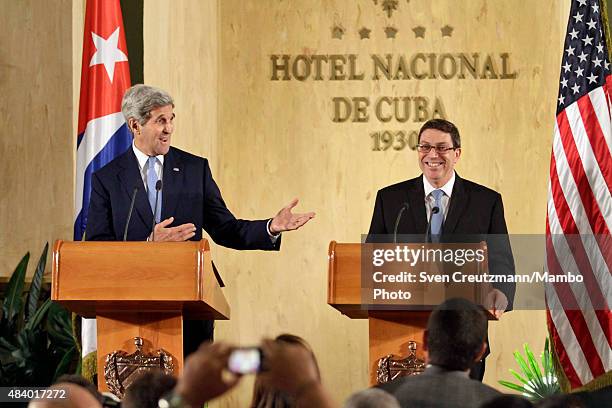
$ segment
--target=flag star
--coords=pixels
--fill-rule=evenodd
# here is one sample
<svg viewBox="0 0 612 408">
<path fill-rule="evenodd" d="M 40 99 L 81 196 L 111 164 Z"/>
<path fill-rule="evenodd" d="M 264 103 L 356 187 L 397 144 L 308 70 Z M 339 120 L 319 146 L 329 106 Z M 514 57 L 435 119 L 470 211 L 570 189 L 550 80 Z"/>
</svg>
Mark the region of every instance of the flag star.
<svg viewBox="0 0 612 408">
<path fill-rule="evenodd" d="M 577 77 L 581 77 L 583 74 L 584 69 L 583 68 L 580 68 L 576 69 L 575 73 Z"/>
<path fill-rule="evenodd" d="M 592 45 L 592 42 L 593 38 L 588 36 L 586 37 L 582 40 L 584 42 L 584 46 L 588 45 Z"/>
<path fill-rule="evenodd" d="M 594 83 L 598 82 L 597 81 L 597 76 L 595 76 L 592 72 L 591 75 L 586 78 L 589 80 L 589 84 Z"/>
<path fill-rule="evenodd" d="M 565 78 L 564 78 L 560 81 L 562 88 L 566 88 L 567 86 L 568 80 Z"/>
<path fill-rule="evenodd" d="M 580 5 L 581 6 L 586 6 L 586 0 L 578 0 L 578 2 Z"/>
<path fill-rule="evenodd" d="M 593 4 L 592 7 L 594 13 L 598 13 L 599 9 L 599 6 L 597 4 Z"/>
<path fill-rule="evenodd" d="M 604 48 L 602 44 L 600 44 L 596 46 L 598 53 L 603 53 L 603 48 Z"/>
<path fill-rule="evenodd" d="M 591 19 L 587 24 L 589 28 L 589 29 L 593 29 L 593 31 L 596 27 L 596 23 L 591 17 Z"/>
<path fill-rule="evenodd" d="M 610 66 L 609 62 L 607 61 L 605 61 L 604 64 L 606 70 L 609 70 Z"/>
<path fill-rule="evenodd" d="M 118 62 L 128 61 L 127 56 L 118 48 L 119 34 L 120 27 L 117 27 L 115 31 L 106 39 L 103 38 L 92 32 L 92 39 L 96 48 L 96 51 L 92 57 L 89 66 L 91 67 L 96 65 L 103 64 L 111 82 L 112 83 L 114 76 L 115 64 Z"/>
<path fill-rule="evenodd" d="M 574 94 L 578 93 L 580 91 L 580 87 L 577 83 L 572 87 L 570 88 L 573 90 Z"/>
<path fill-rule="evenodd" d="M 574 55 L 575 48 L 570 46 L 566 51 L 569 57 L 569 55 L 573 55 L 572 56 Z"/>
<path fill-rule="evenodd" d="M 575 23 L 582 22 L 583 15 L 579 13 L 577 13 L 573 18 L 575 19 Z"/>
<path fill-rule="evenodd" d="M 567 61 L 566 64 L 561 67 L 564 69 L 565 73 L 569 72 L 571 67 L 571 66 Z"/>
<path fill-rule="evenodd" d="M 602 60 L 601 60 L 597 57 L 592 61 L 595 67 L 601 67 Z"/>
<path fill-rule="evenodd" d="M 559 102 L 559 105 L 563 105 L 564 103 L 564 98 L 562 95 L 558 98 Z"/>
<path fill-rule="evenodd" d="M 580 62 L 585 62 L 587 58 L 588 54 L 587 54 L 583 52 L 581 52 L 581 53 L 578 57 L 580 60 Z"/>
<path fill-rule="evenodd" d="M 579 33 L 579 32 L 574 29 L 569 34 L 572 39 L 576 39 Z"/>
</svg>

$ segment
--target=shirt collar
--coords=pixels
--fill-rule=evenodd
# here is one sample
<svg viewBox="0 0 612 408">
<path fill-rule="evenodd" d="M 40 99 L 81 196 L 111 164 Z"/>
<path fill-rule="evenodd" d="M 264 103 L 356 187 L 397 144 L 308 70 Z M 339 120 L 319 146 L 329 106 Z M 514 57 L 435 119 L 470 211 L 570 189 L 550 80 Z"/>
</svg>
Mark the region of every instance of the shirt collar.
<svg viewBox="0 0 612 408">
<path fill-rule="evenodd" d="M 431 192 L 437 189 L 441 189 L 446 195 L 449 199 L 451 196 L 455 181 L 455 173 L 454 170 L 452 176 L 446 184 L 439 188 L 434 187 L 427 179 L 424 174 L 422 178 L 423 180 L 425 197 L 428 197 Z"/>
<path fill-rule="evenodd" d="M 149 156 L 144 153 L 138 149 L 135 145 L 134 141 L 133 140 L 132 147 L 138 161 L 140 169 L 144 169 L 149 157 Z M 156 156 L 162 166 L 163 166 L 164 160 L 164 155 L 160 155 Z"/>
</svg>

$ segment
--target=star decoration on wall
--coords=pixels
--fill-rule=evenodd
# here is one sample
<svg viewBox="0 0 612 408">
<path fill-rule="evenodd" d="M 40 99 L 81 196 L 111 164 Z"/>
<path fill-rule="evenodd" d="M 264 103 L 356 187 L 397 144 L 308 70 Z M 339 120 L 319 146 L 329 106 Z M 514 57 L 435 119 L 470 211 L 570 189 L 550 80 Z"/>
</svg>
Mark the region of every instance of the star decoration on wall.
<svg viewBox="0 0 612 408">
<path fill-rule="evenodd" d="M 425 27 L 421 26 L 417 26 L 412 29 L 415 35 L 415 38 L 424 38 L 425 32 L 426 31 Z"/>
<path fill-rule="evenodd" d="M 345 32 L 344 28 L 338 25 L 337 25 L 332 28 L 332 38 L 337 39 L 341 39 Z"/>
<path fill-rule="evenodd" d="M 441 31 L 442 37 L 451 37 L 454 29 L 452 26 L 447 25 L 443 27 L 442 26 Z"/>
<path fill-rule="evenodd" d="M 364 27 L 359 30 L 360 39 L 369 39 L 370 37 L 371 30 L 365 27 Z"/>
<path fill-rule="evenodd" d="M 390 26 L 386 26 L 384 30 L 387 38 L 395 38 L 398 31 L 395 27 Z"/>
</svg>

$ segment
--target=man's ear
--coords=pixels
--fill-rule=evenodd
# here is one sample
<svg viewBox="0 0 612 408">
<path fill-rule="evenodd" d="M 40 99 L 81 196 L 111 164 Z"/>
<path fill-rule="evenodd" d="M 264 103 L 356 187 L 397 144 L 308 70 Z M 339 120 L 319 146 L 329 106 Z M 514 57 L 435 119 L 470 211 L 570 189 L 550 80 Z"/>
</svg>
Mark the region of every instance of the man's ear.
<svg viewBox="0 0 612 408">
<path fill-rule="evenodd" d="M 474 361 L 477 362 L 481 360 L 487 349 L 487 343 L 486 341 L 482 343 L 482 346 L 480 350 L 477 354 Z"/>
<path fill-rule="evenodd" d="M 132 118 L 128 119 L 128 126 L 130 130 L 133 134 L 139 133 L 140 131 L 140 125 L 136 119 Z"/>
</svg>

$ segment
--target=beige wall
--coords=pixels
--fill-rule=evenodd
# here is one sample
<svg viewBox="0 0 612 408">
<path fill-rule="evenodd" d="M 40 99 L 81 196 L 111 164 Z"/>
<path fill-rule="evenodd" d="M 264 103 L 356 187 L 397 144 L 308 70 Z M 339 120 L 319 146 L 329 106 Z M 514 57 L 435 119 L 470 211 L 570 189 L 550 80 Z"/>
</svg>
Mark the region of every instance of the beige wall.
<svg viewBox="0 0 612 408">
<path fill-rule="evenodd" d="M 232 321 L 217 324 L 217 338 L 245 345 L 257 343 L 261 337 L 287 332 L 303 335 L 313 346 L 321 363 L 324 380 L 339 400 L 367 384 L 367 323 L 347 319 L 326 305 L 326 257 L 328 241 L 356 242 L 368 229 L 376 189 L 419 174 L 414 151 L 371 152 L 370 132 L 382 130 L 418 129 L 420 123 L 332 123 L 332 96 L 440 96 L 448 116 L 462 131 L 464 151 L 458 167 L 459 174 L 502 192 L 511 233 L 543 233 L 547 176 L 561 45 L 567 19 L 567 5 L 556 2 L 470 0 L 459 7 L 451 0 L 401 2 L 390 20 L 371 0 L 282 2 L 267 0 L 179 1 L 147 0 L 144 7 L 145 77 L 148 83 L 166 88 L 176 97 L 177 127 L 174 145 L 208 157 L 228 205 L 241 218 L 268 218 L 295 196 L 301 199 L 299 211 L 314 210 L 318 216 L 300 231 L 284 234 L 281 253 L 238 252 L 216 247 L 212 251 L 227 285 L 225 293 L 232 307 Z M 76 106 L 83 16 L 80 2 L 3 1 L 0 82 L 5 97 L 0 104 L 0 116 L 6 132 L 1 140 L 0 215 L 0 276 L 8 275 L 26 249 L 38 254 L 44 242 L 72 236 L 73 171 Z M 270 81 L 269 54 L 358 54 L 361 60 L 372 53 L 412 54 L 416 52 L 508 52 L 519 77 L 513 81 L 480 80 L 418 81 Z M 487 382 L 494 385 L 514 364 L 510 353 L 527 341 L 539 352 L 545 336 L 543 312 L 514 312 L 490 327 L 493 354 L 488 360 Z M 252 379 L 247 377 L 238 390 L 214 405 L 221 407 L 244 405 L 249 399 Z M 381 30 L 388 22 L 401 29 L 396 40 L 387 40 Z M 333 25 L 340 24 L 348 32 L 342 40 L 330 38 Z M 425 40 L 416 40 L 410 29 L 418 24 L 427 28 Z M 371 40 L 359 40 L 356 31 L 364 25 L 372 29 Z M 452 38 L 440 38 L 439 29 L 447 23 L 455 28 Z"/>
<path fill-rule="evenodd" d="M 32 254 L 31 265 L 36 263 L 45 242 L 52 243 L 56 238 L 71 239 L 73 210 L 73 165 L 76 136 L 72 126 L 72 2 L 68 0 L 49 2 L 31 0 L 16 1 L 2 0 L 0 18 L 0 82 L 2 97 L 0 103 L 0 122 L 4 131 L 0 141 L 0 238 L 0 280 L 6 280 L 27 250 Z"/>
<path fill-rule="evenodd" d="M 463 1 L 460 8 L 455 1 L 402 2 L 390 20 L 370 1 L 324 1 L 287 2 L 253 1 L 222 1 L 220 23 L 220 86 L 219 157 L 221 168 L 217 178 L 227 200 L 240 216 L 250 218 L 270 216 L 293 197 L 301 197 L 300 210 L 315 210 L 318 216 L 300 231 L 285 234 L 280 254 L 234 252 L 219 248 L 217 258 L 227 283 L 226 294 L 232 306 L 232 321 L 218 323 L 218 337 L 246 344 L 256 343 L 261 336 L 273 336 L 285 331 L 301 335 L 311 342 L 320 359 L 324 379 L 339 400 L 367 384 L 367 323 L 347 319 L 326 305 L 326 256 L 329 240 L 356 242 L 368 228 L 377 189 L 419 174 L 415 152 L 409 151 L 371 152 L 370 132 L 381 130 L 419 129 L 419 123 L 332 123 L 332 96 L 393 96 L 416 95 L 442 98 L 448 118 L 457 123 L 463 135 L 463 155 L 457 169 L 461 175 L 500 191 L 504 197 L 508 226 L 512 233 L 544 233 L 547 176 L 560 54 L 567 10 L 556 2 L 508 1 Z M 516 80 L 382 81 L 358 81 L 270 81 L 269 54 L 358 54 L 361 62 L 372 53 L 412 54 L 418 52 L 510 52 L 512 66 L 520 73 Z M 515 366 L 511 353 L 527 342 L 540 351 L 546 335 L 544 312 L 513 312 L 490 328 L 493 355 L 489 358 L 486 382 L 495 386 L 498 379 L 510 377 L 506 369 Z M 248 401 L 250 382 L 219 406 L 237 406 Z M 395 40 L 385 39 L 382 29 L 389 21 L 401 30 Z M 338 23 L 347 31 L 342 40 L 331 38 L 331 28 Z M 426 27 L 426 38 L 416 40 L 410 28 L 419 25 Z M 364 25 L 372 29 L 370 40 L 360 40 L 356 32 Z M 439 29 L 447 23 L 455 28 L 452 38 L 442 38 Z M 371 72 L 364 61 L 363 71 Z"/>
</svg>

